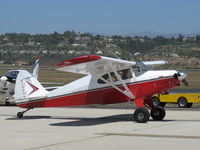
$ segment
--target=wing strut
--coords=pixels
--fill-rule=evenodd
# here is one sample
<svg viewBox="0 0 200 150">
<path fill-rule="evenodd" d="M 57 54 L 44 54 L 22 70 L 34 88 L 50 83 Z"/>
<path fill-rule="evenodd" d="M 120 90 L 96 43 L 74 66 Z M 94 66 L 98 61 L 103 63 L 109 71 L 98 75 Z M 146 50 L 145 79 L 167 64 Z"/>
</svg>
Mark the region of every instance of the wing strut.
<svg viewBox="0 0 200 150">
<path fill-rule="evenodd" d="M 129 89 L 128 87 L 124 82 L 120 76 L 117 72 L 118 71 L 114 71 L 115 75 L 116 73 L 117 78 L 121 83 L 123 86 L 125 90 L 123 90 L 119 88 L 115 85 L 113 83 L 111 78 L 111 82 L 110 82 L 94 72 L 90 70 L 90 73 L 95 76 L 99 78 L 103 81 L 108 84 L 114 88 L 118 91 L 132 99 L 135 99 L 135 97 Z M 109 72 L 108 74 L 110 74 Z"/>
</svg>

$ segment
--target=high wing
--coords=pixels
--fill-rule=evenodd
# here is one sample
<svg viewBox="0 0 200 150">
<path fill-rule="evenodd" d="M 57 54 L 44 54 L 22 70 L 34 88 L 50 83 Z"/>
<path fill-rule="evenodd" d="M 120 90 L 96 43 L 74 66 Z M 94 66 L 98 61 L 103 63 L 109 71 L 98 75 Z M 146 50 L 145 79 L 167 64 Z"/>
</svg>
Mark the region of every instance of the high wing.
<svg viewBox="0 0 200 150">
<path fill-rule="evenodd" d="M 131 68 L 129 69 L 133 71 L 132 67 L 135 66 L 139 67 L 136 62 L 129 61 L 112 58 L 102 56 L 94 55 L 85 55 L 87 56 L 83 56 L 67 60 L 64 61 L 57 65 L 56 68 L 58 70 L 69 72 L 84 74 L 91 74 L 95 76 L 114 88 L 120 92 L 127 96 L 131 99 L 135 99 L 135 97 L 127 85 L 119 74 L 118 71 L 121 70 Z M 102 76 L 103 74 L 107 74 L 107 72 L 109 76 L 111 76 L 111 72 L 113 72 L 118 80 L 124 88 L 125 89 L 121 89 L 112 82 L 112 79 L 111 81 L 105 80 Z M 155 63 L 156 62 L 152 63 L 155 64 Z M 143 64 L 144 66 L 146 65 L 144 64 Z"/>
<path fill-rule="evenodd" d="M 66 60 L 60 63 L 56 66 L 56 69 L 61 71 L 77 73 L 82 74 L 91 74 L 91 72 L 99 74 L 102 74 L 110 72 L 114 70 L 115 71 L 120 70 L 131 67 L 132 66 L 136 66 L 137 64 L 136 62 L 123 60 L 112 58 L 102 56 L 94 55 L 87 55 L 83 56 Z M 166 64 L 166 61 L 144 61 L 143 64 L 151 66 Z"/>
</svg>

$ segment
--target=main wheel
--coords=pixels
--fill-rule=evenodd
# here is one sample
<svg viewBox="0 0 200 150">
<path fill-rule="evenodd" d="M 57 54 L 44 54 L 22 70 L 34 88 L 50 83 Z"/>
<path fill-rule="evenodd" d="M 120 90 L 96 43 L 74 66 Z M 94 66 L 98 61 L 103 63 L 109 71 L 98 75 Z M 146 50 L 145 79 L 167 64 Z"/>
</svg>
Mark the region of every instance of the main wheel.
<svg viewBox="0 0 200 150">
<path fill-rule="evenodd" d="M 22 112 L 18 112 L 17 115 L 18 118 L 23 118 L 23 113 Z"/>
<path fill-rule="evenodd" d="M 159 107 L 155 109 L 157 110 L 156 111 L 152 111 L 151 109 L 151 117 L 155 120 L 163 120 L 163 117 L 164 119 L 166 112 L 165 114 L 165 109 Z"/>
<path fill-rule="evenodd" d="M 178 100 L 178 106 L 181 108 L 187 108 L 188 104 L 187 99 L 183 97 L 180 97 Z"/>
<path fill-rule="evenodd" d="M 144 108 L 137 108 L 134 113 L 133 117 L 136 122 L 141 123 L 145 123 L 149 120 L 150 116 L 149 112 L 146 108 L 142 107 Z"/>
</svg>

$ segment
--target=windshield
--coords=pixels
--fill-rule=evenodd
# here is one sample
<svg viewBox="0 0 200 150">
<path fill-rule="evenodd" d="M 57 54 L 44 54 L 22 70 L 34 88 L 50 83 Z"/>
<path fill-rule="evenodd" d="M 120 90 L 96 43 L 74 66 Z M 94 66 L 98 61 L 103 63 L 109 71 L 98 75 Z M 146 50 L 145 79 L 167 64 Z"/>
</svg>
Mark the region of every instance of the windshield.
<svg viewBox="0 0 200 150">
<path fill-rule="evenodd" d="M 16 79 L 18 75 L 19 71 L 9 71 L 4 75 L 8 78 L 11 79 Z"/>
</svg>

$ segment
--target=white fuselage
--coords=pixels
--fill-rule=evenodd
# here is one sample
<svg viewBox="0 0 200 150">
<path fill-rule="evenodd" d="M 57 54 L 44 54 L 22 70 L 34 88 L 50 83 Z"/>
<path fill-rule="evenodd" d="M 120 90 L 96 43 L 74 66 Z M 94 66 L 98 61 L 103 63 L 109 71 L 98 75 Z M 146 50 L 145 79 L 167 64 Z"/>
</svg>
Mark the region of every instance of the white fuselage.
<svg viewBox="0 0 200 150">
<path fill-rule="evenodd" d="M 93 75 L 89 75 L 79 79 L 59 88 L 47 93 L 47 97 L 53 97 L 59 95 L 64 95 L 77 92 L 86 91 L 94 89 L 98 89 L 103 88 L 109 86 L 108 84 L 102 84 L 98 83 L 98 79 L 100 79 Z M 163 71 L 147 71 L 138 76 L 135 76 L 135 73 L 132 74 L 133 77 L 129 79 L 123 80 L 125 84 L 130 83 L 135 83 L 144 81 L 155 80 L 161 78 L 171 77 L 178 72 L 175 70 L 165 70 Z M 116 85 L 122 84 L 118 81 L 114 82 L 112 83 Z"/>
</svg>

